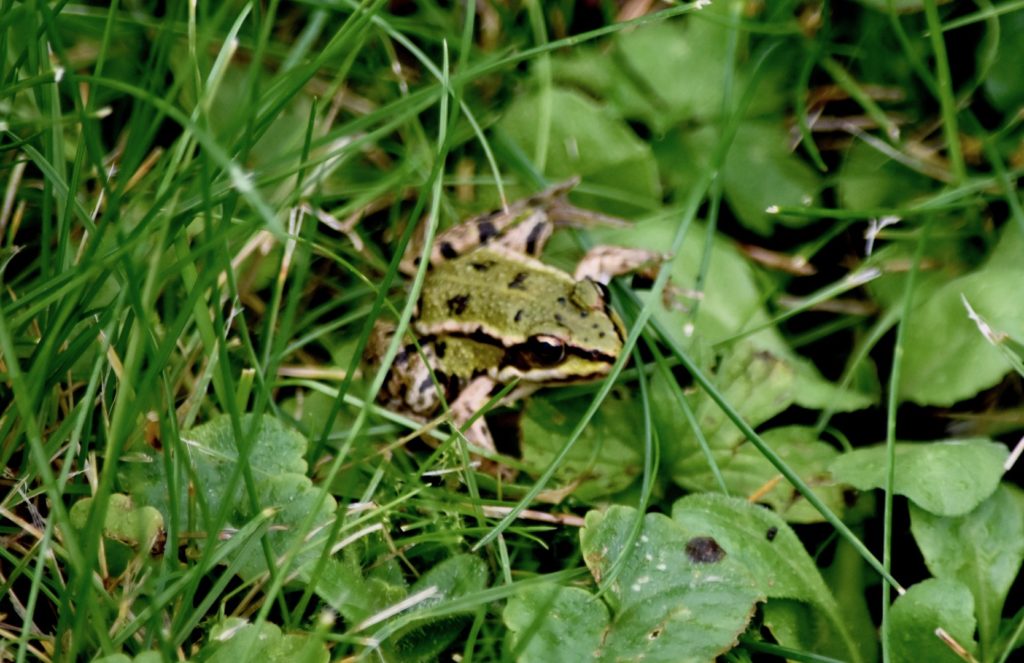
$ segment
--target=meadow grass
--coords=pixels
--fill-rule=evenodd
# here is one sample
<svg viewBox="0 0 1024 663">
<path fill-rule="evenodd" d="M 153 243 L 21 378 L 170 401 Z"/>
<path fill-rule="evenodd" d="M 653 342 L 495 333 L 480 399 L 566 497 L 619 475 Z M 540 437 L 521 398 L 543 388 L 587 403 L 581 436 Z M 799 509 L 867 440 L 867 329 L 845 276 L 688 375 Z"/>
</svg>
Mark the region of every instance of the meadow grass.
<svg viewBox="0 0 1024 663">
<path fill-rule="evenodd" d="M 639 3 L 439 3 L 431 2 L 47 4 L 0 1 L 0 171 L 7 183 L 0 213 L 0 463 L 3 467 L 0 660 L 66 660 L 152 653 L 156 660 L 269 653 L 308 658 L 405 660 L 535 658 L 529 638 L 545 632 L 539 622 L 511 637 L 506 605 L 516 596 L 554 586 L 591 589 L 608 604 L 634 560 L 624 553 L 593 579 L 577 527 L 590 508 L 632 507 L 623 547 L 639 546 L 651 512 L 666 513 L 689 486 L 676 480 L 679 430 L 707 467 L 710 492 L 739 496 L 710 416 L 767 460 L 763 470 L 816 512 L 829 534 L 808 530 L 808 550 L 834 550 L 838 573 L 871 577 L 849 594 L 820 599 L 870 633 L 874 609 L 884 660 L 902 660 L 893 646 L 891 593 L 923 575 L 898 555 L 897 442 L 906 438 L 906 402 L 937 404 L 907 394 L 904 355 L 919 337 L 904 323 L 936 290 L 930 264 L 955 252 L 951 275 L 974 269 L 996 250 L 996 233 L 1024 229 L 1019 196 L 1019 114 L 973 103 L 1002 56 L 999 27 L 1021 3 L 952 12 L 929 0 L 908 16 L 878 1 L 841 9 L 808 3 L 685 3 L 628 15 Z M 398 270 L 404 252 L 461 218 L 566 176 L 564 127 L 576 123 L 581 136 L 616 157 L 583 153 L 580 198 L 663 230 L 658 249 L 677 258 L 691 251 L 684 283 L 675 267 L 662 268 L 644 296 L 618 283 L 612 298 L 630 330 L 607 378 L 548 398 L 578 403 L 564 438 L 545 440 L 544 462 L 507 452 L 489 456 L 521 471 L 513 484 L 476 472 L 464 433 L 445 419 L 430 427 L 375 403 L 414 319 L 428 264 L 407 279 Z M 776 416 L 849 448 L 885 442 L 883 500 L 873 522 L 825 496 L 817 476 L 765 434 Z M 556 507 L 544 501 L 580 453 L 602 472 L 615 465 L 587 446 L 625 391 L 633 401 L 636 481 L 599 498 L 569 497 Z M 644 52 L 644 35 L 679 28 L 723 31 L 702 64 L 717 89 L 710 109 L 688 109 L 636 63 L 657 67 L 660 55 Z M 788 390 L 790 385 L 743 375 L 728 383 L 718 369 L 747 342 L 803 377 L 795 347 L 814 362 L 843 357 L 831 381 L 819 375 L 778 411 L 752 410 L 737 388 Z M 767 116 L 799 138 L 797 155 L 770 156 L 746 182 L 736 180 L 738 149 L 775 149 L 750 138 Z M 732 656 L 745 661 L 756 651 L 797 660 L 830 660 L 794 637 L 753 626 Z M 856 146 L 924 183 L 897 193 L 858 183 L 848 169 Z M 750 214 L 740 192 L 776 166 L 786 187 L 815 182 L 812 201 L 795 196 Z M 1001 626 L 979 621 L 980 660 L 1006 660 L 1024 623 L 1020 615 Z M 821 273 L 797 284 L 722 240 L 767 247 Z M 816 124 L 829 107 L 809 103 L 813 90 L 836 89 L 842 145 L 831 150 Z M 900 218 L 875 236 L 888 248 L 876 259 L 849 248 L 869 219 Z M 397 331 L 377 365 L 363 361 L 376 319 L 394 320 Z M 574 229 L 550 253 L 562 263 L 605 236 Z M 982 30 L 978 53 L 946 49 L 949 30 Z M 535 94 L 528 140 L 509 117 L 517 101 Z M 875 661 L 874 641 L 849 647 L 852 636 L 829 651 Z M 1017 327 L 1001 327 L 1010 367 L 1020 366 Z M 739 290 L 758 288 L 742 305 L 712 297 L 716 287 Z M 868 407 L 882 426 L 858 428 L 847 412 Z M 684 312 L 667 313 L 661 295 L 687 291 Z M 227 637 L 253 624 L 272 644 Z M 725 277 L 715 275 L 726 249 L 740 261 Z M 563 117 L 589 100 L 601 102 L 591 116 Z M 126 516 L 111 505 L 120 493 L 134 498 Z M 302 435 L 267 433 L 268 417 Z M 895 112 L 881 86 L 904 94 Z M 633 187 L 648 167 L 652 192 Z M 863 543 L 871 526 L 881 526 L 880 541 Z M 895 46 L 889 58 L 872 51 L 880 42 Z M 859 264 L 832 270 L 838 254 Z M 857 205 L 843 197 L 870 188 Z M 627 141 L 658 146 L 640 154 Z"/>
</svg>

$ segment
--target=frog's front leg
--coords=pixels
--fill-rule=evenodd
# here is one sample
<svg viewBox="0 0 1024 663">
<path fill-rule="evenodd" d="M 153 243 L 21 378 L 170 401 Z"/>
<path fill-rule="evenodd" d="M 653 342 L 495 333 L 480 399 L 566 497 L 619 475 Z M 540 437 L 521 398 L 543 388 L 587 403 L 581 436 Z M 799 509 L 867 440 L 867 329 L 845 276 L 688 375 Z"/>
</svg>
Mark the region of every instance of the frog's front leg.
<svg viewBox="0 0 1024 663">
<path fill-rule="evenodd" d="M 469 382 L 450 405 L 450 412 L 453 424 L 461 429 L 478 412 L 486 405 L 498 384 L 488 376 L 479 376 Z M 481 414 L 463 433 L 466 439 L 474 446 L 496 453 L 497 449 L 488 425 Z M 509 469 L 493 461 L 481 459 L 480 470 L 496 476 L 500 475 L 507 479 L 512 477 Z"/>
<path fill-rule="evenodd" d="M 462 389 L 457 397 L 450 405 L 450 411 L 453 423 L 461 428 L 479 411 L 486 405 L 496 384 L 492 379 L 486 376 L 480 376 L 472 380 Z M 491 452 L 496 452 L 496 447 L 489 429 L 483 417 L 479 416 L 464 433 L 466 438 L 474 445 Z"/>
<path fill-rule="evenodd" d="M 663 253 L 641 249 L 607 245 L 599 245 L 590 249 L 579 262 L 573 276 L 578 282 L 587 279 L 607 285 L 613 277 L 633 273 L 639 273 L 653 279 L 660 264 L 669 258 Z"/>
</svg>

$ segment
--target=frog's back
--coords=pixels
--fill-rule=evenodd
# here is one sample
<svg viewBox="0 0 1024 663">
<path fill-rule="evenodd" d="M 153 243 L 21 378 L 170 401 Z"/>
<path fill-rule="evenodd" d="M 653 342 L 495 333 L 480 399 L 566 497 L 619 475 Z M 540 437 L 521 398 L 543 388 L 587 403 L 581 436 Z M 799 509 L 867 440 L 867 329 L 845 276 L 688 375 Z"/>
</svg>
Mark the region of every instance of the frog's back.
<svg viewBox="0 0 1024 663">
<path fill-rule="evenodd" d="M 602 297 L 582 302 L 579 293 L 581 286 L 568 274 L 527 256 L 496 247 L 484 247 L 433 267 L 424 285 L 417 322 L 417 331 L 422 334 L 451 333 L 484 338 L 506 347 L 521 344 L 538 335 L 552 336 L 561 340 L 572 349 L 614 357 L 621 347 L 621 328 Z"/>
</svg>

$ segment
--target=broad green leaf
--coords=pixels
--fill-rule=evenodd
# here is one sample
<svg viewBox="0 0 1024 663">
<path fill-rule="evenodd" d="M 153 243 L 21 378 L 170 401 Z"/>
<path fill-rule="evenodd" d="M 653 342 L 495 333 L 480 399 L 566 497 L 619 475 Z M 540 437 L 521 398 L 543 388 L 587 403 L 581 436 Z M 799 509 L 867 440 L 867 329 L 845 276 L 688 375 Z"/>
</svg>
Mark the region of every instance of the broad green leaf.
<svg viewBox="0 0 1024 663">
<path fill-rule="evenodd" d="M 740 342 L 722 358 L 715 377 L 716 387 L 749 425 L 757 426 L 783 411 L 796 401 L 797 384 L 811 384 L 801 379 L 790 363 L 766 351 L 759 351 L 749 342 Z M 771 482 L 779 479 L 778 472 L 746 438 L 710 397 L 701 390 L 688 398 L 697 420 L 730 493 L 745 496 L 759 492 Z M 671 387 L 656 379 L 653 383 L 655 417 L 672 480 L 690 491 L 719 490 L 719 484 L 692 428 L 685 417 L 679 415 L 676 399 L 671 395 Z M 769 430 L 761 436 L 812 486 L 817 487 L 819 495 L 836 511 L 843 511 L 841 491 L 832 484 L 825 468 L 836 454 L 831 446 L 809 437 L 811 431 L 795 427 Z M 780 482 L 760 500 L 771 505 L 793 522 L 820 522 L 820 514 L 806 503 L 788 483 Z"/>
<path fill-rule="evenodd" d="M 739 415 L 751 426 L 757 426 L 783 411 L 792 404 L 792 393 L 793 371 L 785 362 L 767 352 L 758 351 L 750 344 L 739 344 L 723 358 L 715 376 L 715 385 L 726 400 L 736 408 Z M 742 435 L 717 404 L 701 391 L 693 407 L 700 429 L 712 448 L 731 448 L 737 445 Z"/>
<path fill-rule="evenodd" d="M 763 297 L 748 262 L 729 241 L 716 236 L 711 238 L 711 262 L 706 276 L 704 296 L 699 305 L 699 313 L 694 320 L 690 311 L 694 303 L 685 297 L 668 309 L 659 301 L 654 303 L 654 317 L 685 348 L 691 348 L 695 337 L 710 344 L 728 338 L 746 329 L 761 326 L 769 320 L 764 308 Z M 810 362 L 794 353 L 775 328 L 765 328 L 731 345 L 741 348 L 740 352 L 763 351 L 782 360 L 794 374 L 791 402 L 810 408 L 817 408 L 827 404 L 839 411 L 848 411 L 866 407 L 874 401 L 874 397 L 852 391 L 841 391 L 822 377 Z M 663 251 L 671 244 L 678 219 L 672 215 L 638 221 L 633 228 L 616 230 L 598 229 L 591 233 L 602 243 Z M 693 288 L 700 267 L 707 237 L 705 228 L 700 223 L 694 223 L 680 251 L 670 263 L 672 283 L 680 289 Z M 650 292 L 636 291 L 642 302 L 650 298 Z M 694 331 L 691 335 L 685 331 L 692 326 Z"/>
<path fill-rule="evenodd" d="M 816 567 L 791 527 L 775 513 L 739 498 L 707 493 L 689 495 L 677 501 L 673 506 L 671 517 L 673 521 L 690 531 L 715 538 L 719 545 L 744 564 L 757 580 L 760 590 L 769 598 L 785 598 L 799 600 L 813 604 L 830 605 L 829 592 Z"/>
<path fill-rule="evenodd" d="M 661 199 L 656 166 L 649 146 L 639 138 L 617 114 L 574 91 L 554 87 L 550 92 L 550 99 L 545 101 L 543 92 L 530 92 L 518 95 L 509 107 L 499 125 L 526 154 L 534 154 L 539 138 L 538 109 L 542 103 L 550 103 L 552 110 L 550 133 L 547 144 L 546 173 L 554 180 L 579 175 L 592 184 L 603 185 L 613 191 L 627 192 L 632 199 L 649 201 L 652 205 Z"/>
<path fill-rule="evenodd" d="M 771 605 L 777 599 L 798 601 L 806 605 L 809 612 L 803 616 L 804 622 L 819 624 L 814 643 L 821 652 L 848 660 L 860 661 L 858 651 L 846 628 L 839 609 L 813 561 L 792 529 L 775 513 L 741 499 L 707 493 L 690 495 L 675 502 L 671 518 L 689 531 L 711 537 L 749 570 Z"/>
<path fill-rule="evenodd" d="M 291 417 L 294 425 L 307 439 L 315 442 L 323 433 L 324 424 L 334 411 L 335 397 L 316 390 L 298 391 L 296 396 L 279 401 L 280 409 Z M 330 493 L 341 501 L 347 498 L 353 501 L 361 500 L 372 476 L 357 464 L 346 464 L 336 475 L 330 486 Z M 351 410 L 343 406 L 333 418 L 330 434 L 331 439 L 339 439 L 346 435 L 352 424 Z M 373 453 L 362 450 L 374 442 L 373 437 L 357 441 L 352 453 Z M 313 469 L 313 481 L 323 479 L 316 471 L 324 472 L 325 466 Z M 346 360 L 341 362 L 335 361 L 333 365 L 348 365 Z"/>
<path fill-rule="evenodd" d="M 654 513 L 643 518 L 643 528 L 634 544 L 629 546 L 629 535 L 638 513 L 631 508 L 614 506 L 605 513 L 590 511 L 581 537 L 584 559 L 597 581 L 603 583 L 624 550 L 629 554 L 604 596 L 612 610 L 583 590 L 548 586 L 528 590 L 509 603 L 504 616 L 522 653 L 521 661 L 596 660 L 707 661 L 731 648 L 750 617 L 754 601 L 788 603 L 805 625 L 817 623 L 816 650 L 859 662 L 826 585 L 799 539 L 786 523 L 774 513 L 738 499 L 712 495 L 693 495 L 677 501 L 670 518 Z"/>
<path fill-rule="evenodd" d="M 771 206 L 789 207 L 808 207 L 818 204 L 821 181 L 819 176 L 806 162 L 795 155 L 789 147 L 790 136 L 781 118 L 770 120 L 751 120 L 743 123 L 738 129 L 726 159 L 722 173 L 725 196 L 732 210 L 746 227 L 762 235 L 773 233 L 776 223 L 796 227 L 806 225 L 815 219 L 808 217 L 787 216 L 768 213 Z"/>
<path fill-rule="evenodd" d="M 619 660 L 641 657 L 648 660 L 703 661 L 729 650 L 749 621 L 756 603 L 764 598 L 751 571 L 734 557 L 729 546 L 716 543 L 709 533 L 685 526 L 661 514 L 646 514 L 638 540 L 629 546 L 629 534 L 637 517 L 636 510 L 613 505 L 606 513 L 591 511 L 581 532 L 581 548 L 586 564 L 597 581 L 602 582 L 621 555 L 626 554 L 626 561 L 605 595 L 614 612 L 614 620 L 602 642 L 595 649 L 595 656 Z"/>
<path fill-rule="evenodd" d="M 694 335 L 712 342 L 731 336 L 744 328 L 762 324 L 768 320 L 763 305 L 763 296 L 748 261 L 737 251 L 733 243 L 717 235 L 711 237 L 711 262 L 706 278 L 706 290 L 696 318 Z M 601 243 L 663 251 L 671 245 L 679 218 L 674 214 L 639 220 L 629 229 L 595 229 L 591 234 Z M 692 288 L 699 271 L 705 245 L 708 240 L 706 228 L 701 223 L 694 223 L 680 251 L 667 266 L 674 285 L 681 289 Z M 684 297 L 676 304 L 684 310 L 667 309 L 659 302 L 655 303 L 655 317 L 668 329 L 678 335 L 678 340 L 687 348 L 692 340 L 683 334 L 684 325 L 691 322 L 689 312 L 694 302 Z M 751 336 L 760 348 L 771 349 L 784 347 L 783 339 L 773 330 L 767 330 Z M 646 301 L 648 293 L 638 290 L 637 295 Z"/>
<path fill-rule="evenodd" d="M 953 579 L 932 579 L 923 581 L 909 588 L 906 594 L 897 598 L 890 611 L 890 628 L 893 663 L 915 663 L 922 661 L 941 663 L 961 663 L 962 659 L 934 634 L 937 628 L 942 628 L 962 646 L 974 655 L 977 648 L 974 639 L 975 626 L 974 599 L 969 589 L 963 584 Z"/>
<path fill-rule="evenodd" d="M 513 648 L 520 652 L 516 660 L 525 663 L 540 663 L 559 660 L 574 661 L 593 660 L 602 636 L 610 621 L 609 611 L 604 602 L 588 591 L 575 587 L 563 587 L 550 584 L 527 588 L 509 600 L 503 613 L 503 620 L 511 632 Z"/>
<path fill-rule="evenodd" d="M 616 38 L 614 62 L 618 65 L 613 85 L 608 91 L 609 97 L 625 116 L 642 120 L 659 134 L 681 122 L 719 117 L 722 110 L 723 85 L 722 81 L 728 46 L 726 29 L 709 21 L 688 20 L 655 24 L 643 29 L 621 34 Z M 685 72 L 686 84 L 680 84 L 680 72 Z"/>
<path fill-rule="evenodd" d="M 838 175 L 837 188 L 840 204 L 847 209 L 861 210 L 891 207 L 897 208 L 932 190 L 933 186 L 930 179 L 893 160 L 867 144 L 857 141 L 846 152 Z"/>
<path fill-rule="evenodd" d="M 586 660 L 707 661 L 732 648 L 752 617 L 756 603 L 764 599 L 749 571 L 725 549 L 704 534 L 692 531 L 661 514 L 647 514 L 637 539 L 631 543 L 629 537 L 639 515 L 634 509 L 614 505 L 606 512 L 590 511 L 581 534 L 581 548 L 587 565 L 597 582 L 603 582 L 623 554 L 628 555 L 604 597 L 614 610 L 610 611 L 598 599 L 589 599 L 578 591 L 548 588 L 527 591 L 506 610 L 505 621 L 514 632 L 513 645 L 523 647 L 520 661 Z M 546 646 L 562 637 L 572 627 L 570 650 Z M 559 614 L 557 619 L 546 618 L 553 610 Z"/>
<path fill-rule="evenodd" d="M 836 541 L 832 563 L 821 571 L 837 604 L 844 624 L 850 635 L 862 663 L 874 663 L 879 659 L 878 642 L 878 630 L 872 618 L 871 609 L 875 604 L 870 606 L 864 588 L 877 578 L 876 572 L 871 568 L 850 542 L 840 536 Z M 869 505 L 874 500 L 866 499 L 858 502 L 858 506 L 866 513 L 875 513 Z M 847 514 L 847 522 L 854 520 Z"/>
<path fill-rule="evenodd" d="M 968 587 L 974 597 L 982 660 L 995 641 L 1005 598 L 1020 570 L 1024 554 L 1024 494 L 1017 488 L 1004 484 L 993 495 L 970 512 L 956 517 L 939 516 L 911 504 L 911 530 L 920 548 L 929 571 L 937 578 L 957 580 Z"/>
<path fill-rule="evenodd" d="M 553 59 L 552 72 L 557 81 L 579 87 L 612 103 L 624 117 L 643 122 L 659 135 L 675 126 L 697 122 L 717 122 L 723 112 L 723 81 L 727 68 L 731 69 L 736 90 L 741 90 L 749 83 L 749 62 L 729 63 L 731 29 L 727 24 L 738 3 L 734 0 L 714 2 L 701 10 L 703 14 L 716 13 L 718 20 L 708 20 L 701 16 L 657 23 L 618 33 L 610 47 L 579 49 Z M 762 75 L 759 91 L 746 111 L 751 114 L 777 113 L 788 100 L 785 87 L 796 59 L 780 55 L 769 62 Z M 685 76 L 685 84 L 680 84 L 680 73 Z M 741 40 L 740 55 L 744 55 Z"/>
<path fill-rule="evenodd" d="M 880 393 L 880 389 L 877 377 L 870 374 L 870 370 L 862 366 L 857 376 L 848 388 L 840 389 L 838 385 L 824 378 L 812 362 L 787 348 L 782 356 L 786 357 L 796 376 L 794 383 L 794 402 L 804 408 L 817 410 L 828 408 L 835 412 L 846 412 L 863 409 L 877 402 Z"/>
<path fill-rule="evenodd" d="M 817 611 L 809 604 L 790 599 L 770 599 L 762 609 L 763 624 L 779 644 L 799 651 L 810 652 L 840 660 L 856 660 L 855 656 L 849 654 L 850 650 L 842 640 L 837 638 L 825 615 Z"/>
<path fill-rule="evenodd" d="M 722 169 L 722 184 L 725 197 L 730 207 L 744 226 L 762 235 L 769 235 L 777 224 L 801 226 L 814 221 L 811 217 L 771 214 L 768 210 L 771 206 L 806 207 L 816 204 L 822 184 L 819 175 L 789 148 L 790 137 L 781 118 L 748 120 L 738 128 Z M 656 146 L 656 155 L 673 183 L 684 189 L 697 180 L 697 171 L 711 167 L 710 160 L 718 140 L 718 131 L 711 126 L 670 134 Z"/>
<path fill-rule="evenodd" d="M 323 497 L 306 476 L 306 439 L 271 416 L 255 418 L 248 415 L 241 418 L 241 430 L 246 433 L 255 422 L 257 429 L 247 452 L 257 491 L 257 509 L 253 509 L 243 481 L 238 481 L 234 494 L 226 494 L 225 490 L 239 460 L 239 452 L 229 417 L 225 415 L 183 433 L 181 443 L 188 453 L 175 461 L 188 464 L 195 477 L 192 491 L 181 485 L 172 497 L 166 476 L 164 459 L 158 456 L 131 465 L 127 473 L 127 483 L 136 502 L 157 507 L 167 520 L 173 507 L 181 519 L 190 513 L 189 503 L 193 492 L 201 494 L 206 511 L 201 518 L 212 517 L 227 501 L 230 506 L 224 527 L 237 530 L 265 509 L 275 509 L 266 535 L 275 556 L 283 556 L 298 540 L 303 542 L 293 567 L 300 570 L 318 559 L 325 543 L 326 527 L 333 519 L 336 504 L 332 496 Z M 234 554 L 241 557 L 240 574 L 249 580 L 267 571 L 266 562 L 259 540 L 254 538 Z M 298 528 L 316 508 L 311 529 L 320 533 L 310 540 Z M 181 472 L 178 478 L 190 476 L 189 472 Z"/>
<path fill-rule="evenodd" d="M 478 557 L 471 555 L 458 555 L 447 559 L 434 566 L 417 581 L 410 590 L 411 596 L 424 591 L 432 592 L 430 596 L 417 603 L 411 612 L 402 613 L 404 618 L 440 605 L 455 598 L 483 590 L 487 586 L 488 572 L 486 564 Z M 394 660 L 407 661 L 436 661 L 444 650 L 454 641 L 470 621 L 468 613 L 438 617 L 416 619 L 386 641 L 384 648 L 394 654 Z"/>
<path fill-rule="evenodd" d="M 114 492 L 109 498 L 103 526 L 103 536 L 147 553 L 164 533 L 164 521 L 159 511 L 151 506 L 136 506 L 130 496 Z M 86 526 L 89 513 L 94 501 L 91 497 L 79 499 L 69 510 L 69 516 L 73 526 L 80 529 Z"/>
<path fill-rule="evenodd" d="M 317 576 L 316 593 L 342 616 L 347 624 L 358 624 L 372 615 L 404 599 L 409 593 L 405 584 L 389 582 L 385 579 L 374 577 L 365 577 L 360 569 L 353 560 L 329 559 L 322 572 Z"/>
<path fill-rule="evenodd" d="M 730 494 L 747 498 L 758 493 L 757 503 L 770 505 L 775 512 L 791 523 L 821 522 L 823 518 L 790 484 L 783 479 L 776 468 L 745 438 L 740 438 L 738 445 L 716 449 L 714 454 Z M 841 488 L 833 482 L 827 468 L 839 453 L 832 446 L 817 439 L 812 429 L 798 425 L 765 430 L 762 438 L 815 492 L 835 512 L 841 514 L 845 508 Z M 718 488 L 718 484 L 703 454 L 692 454 L 676 465 L 672 480 L 690 492 L 715 492 Z M 773 482 L 775 486 L 763 493 Z"/>
<path fill-rule="evenodd" d="M 1008 454 L 1005 445 L 986 439 L 969 439 L 914 443 L 897 443 L 895 451 L 895 475 L 894 492 L 905 496 L 921 508 L 936 514 L 948 516 L 963 515 L 976 507 L 996 490 L 1003 473 L 1003 463 Z M 877 489 L 884 487 L 887 455 L 885 444 L 857 449 L 842 455 L 831 464 L 830 469 L 837 481 L 849 484 L 861 490 Z"/>
<path fill-rule="evenodd" d="M 929 268 L 920 270 L 916 276 L 914 299 L 917 303 L 927 302 L 939 288 L 970 270 L 984 256 L 965 246 L 962 241 L 941 238 L 927 242 L 927 254 L 922 257 L 922 263 Z M 894 242 L 880 245 L 876 243 L 871 256 L 865 262 L 865 267 L 876 267 L 884 272 L 882 276 L 869 282 L 865 287 L 872 299 L 882 308 L 902 308 L 909 271 L 892 269 L 893 265 L 911 265 L 915 255 L 915 243 Z"/>
<path fill-rule="evenodd" d="M 597 56 L 606 49 L 581 47 L 553 57 L 550 61 L 550 69 L 552 77 L 556 84 L 562 87 L 583 91 L 590 97 L 604 99 L 609 98 L 622 75 L 617 68 L 611 65 L 609 58 Z M 623 109 L 619 108 L 620 114 Z"/>
<path fill-rule="evenodd" d="M 987 96 L 994 106 L 1006 113 L 1017 112 L 1024 103 L 1024 90 L 1020 83 L 1024 78 L 1024 12 L 1016 11 L 999 16 L 999 38 L 996 59 L 983 83 L 983 88 Z"/>
<path fill-rule="evenodd" d="M 484 589 L 487 585 L 488 571 L 482 560 L 472 555 L 457 555 L 444 560 L 432 567 L 411 587 L 406 586 L 396 566 L 389 569 L 386 561 L 377 563 L 372 571 L 364 575 L 347 547 L 344 561 L 331 559 L 318 579 L 316 591 L 327 603 L 340 612 L 349 628 L 359 627 L 361 623 L 415 595 L 426 592 L 413 606 L 382 622 L 385 627 L 397 620 L 404 620 L 406 624 L 382 642 L 379 649 L 388 660 L 415 661 L 437 660 L 437 656 L 459 635 L 468 622 L 467 614 L 448 614 L 442 617 L 417 616 L 417 614 L 443 605 L 446 601 Z"/>
<path fill-rule="evenodd" d="M 792 405 L 793 372 L 787 364 L 768 352 L 757 351 L 751 343 L 736 344 L 720 361 L 713 379 L 717 388 L 748 424 L 755 427 Z M 693 429 L 685 418 L 677 414 L 679 406 L 668 392 L 673 388 L 656 379 L 654 392 L 655 420 L 661 432 L 668 468 L 676 478 L 684 478 L 685 474 L 707 465 Z M 710 397 L 701 390 L 688 397 L 699 428 L 712 450 L 731 454 L 746 438 Z"/>
<path fill-rule="evenodd" d="M 557 484 L 551 484 L 554 491 L 561 486 L 568 487 L 575 498 L 585 502 L 603 498 L 627 488 L 641 472 L 642 464 L 640 435 L 644 427 L 640 407 L 625 390 L 616 390 L 605 402 L 586 428 L 556 475 Z M 549 466 L 554 457 L 580 419 L 589 402 L 588 398 L 569 399 L 539 395 L 530 398 L 524 409 L 520 424 L 522 459 L 531 471 L 538 474 Z"/>
<path fill-rule="evenodd" d="M 127 570 L 131 561 L 146 556 L 160 554 L 166 537 L 163 518 L 158 510 L 150 506 L 137 506 L 130 496 L 114 492 L 109 498 L 101 535 L 105 538 L 103 549 L 107 574 L 112 577 L 118 577 Z M 86 527 L 89 513 L 94 501 L 91 496 L 76 501 L 68 512 L 73 527 L 82 531 Z"/>
<path fill-rule="evenodd" d="M 265 622 L 257 626 L 237 617 L 228 617 L 211 629 L 209 641 L 192 659 L 200 663 L 238 663 L 242 661 L 265 661 L 269 663 L 326 663 L 329 659 L 329 653 L 322 640 L 303 633 L 283 634 L 277 625 Z"/>
<path fill-rule="evenodd" d="M 1017 340 L 1024 340 L 1024 307 L 1019 305 L 1019 284 L 1024 281 L 1024 235 L 1016 225 L 1010 223 L 1004 230 L 998 245 L 986 263 L 975 271 L 950 281 L 938 288 L 925 299 L 921 298 L 907 321 L 900 389 L 901 396 L 918 403 L 947 406 L 997 384 L 1011 368 L 1006 358 L 988 341 L 968 315 L 963 303 L 964 299 L 992 328 Z"/>
</svg>

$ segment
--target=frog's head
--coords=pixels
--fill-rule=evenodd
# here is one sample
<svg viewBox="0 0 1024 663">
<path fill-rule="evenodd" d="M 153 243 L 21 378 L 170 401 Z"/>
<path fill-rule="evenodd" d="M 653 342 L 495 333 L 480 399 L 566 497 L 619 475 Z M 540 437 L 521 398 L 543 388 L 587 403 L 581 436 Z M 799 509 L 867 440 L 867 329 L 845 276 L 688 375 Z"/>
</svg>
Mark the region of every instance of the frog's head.
<svg viewBox="0 0 1024 663">
<path fill-rule="evenodd" d="M 597 378 L 606 374 L 621 352 L 624 335 L 622 322 L 609 305 L 608 291 L 604 286 L 588 279 L 576 283 L 568 297 L 560 297 L 551 305 L 543 309 L 549 313 L 531 323 L 523 341 L 508 347 L 497 375 L 500 382 L 515 378 L 535 383 L 560 383 L 579 382 Z"/>
</svg>

